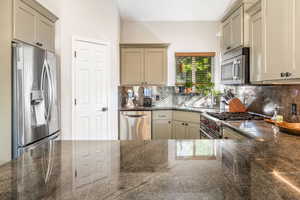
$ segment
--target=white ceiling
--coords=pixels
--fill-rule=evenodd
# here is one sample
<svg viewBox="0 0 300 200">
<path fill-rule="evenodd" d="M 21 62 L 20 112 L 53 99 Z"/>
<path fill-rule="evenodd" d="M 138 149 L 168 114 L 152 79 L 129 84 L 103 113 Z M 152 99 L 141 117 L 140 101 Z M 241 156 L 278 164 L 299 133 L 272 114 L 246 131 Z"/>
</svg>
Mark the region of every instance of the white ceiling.
<svg viewBox="0 0 300 200">
<path fill-rule="evenodd" d="M 216 21 L 220 19 L 224 12 L 231 4 L 235 0 L 117 0 L 119 7 L 122 20 L 133 21 Z"/>
</svg>

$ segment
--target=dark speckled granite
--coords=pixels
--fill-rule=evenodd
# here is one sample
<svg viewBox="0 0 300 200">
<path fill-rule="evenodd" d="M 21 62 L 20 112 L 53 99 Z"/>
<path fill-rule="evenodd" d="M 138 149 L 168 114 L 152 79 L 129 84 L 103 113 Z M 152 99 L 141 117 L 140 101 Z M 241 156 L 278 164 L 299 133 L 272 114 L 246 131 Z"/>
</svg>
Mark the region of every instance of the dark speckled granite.
<svg viewBox="0 0 300 200">
<path fill-rule="evenodd" d="M 63 141 L 45 145 L 25 154 L 17 160 L 0 167 L 0 200 L 10 199 L 31 200 L 39 199 L 52 200 L 58 199 L 73 200 L 98 200 L 102 199 L 111 200 L 216 200 L 285 200 L 300 199 L 300 137 L 291 136 L 280 133 L 274 136 L 270 130 L 268 140 L 262 142 L 253 140 L 236 141 L 228 140 L 187 140 L 177 141 L 173 140 L 159 141 Z M 269 124 L 260 128 L 260 124 L 252 124 L 260 130 L 270 129 Z M 243 129 L 243 124 L 238 124 Z"/>
</svg>

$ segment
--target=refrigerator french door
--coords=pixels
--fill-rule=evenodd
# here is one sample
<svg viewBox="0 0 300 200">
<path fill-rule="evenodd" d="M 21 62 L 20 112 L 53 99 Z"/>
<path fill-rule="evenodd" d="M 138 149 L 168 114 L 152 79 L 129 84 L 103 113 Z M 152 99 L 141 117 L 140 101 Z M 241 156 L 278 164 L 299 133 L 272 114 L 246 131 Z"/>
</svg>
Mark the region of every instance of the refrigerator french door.
<svg viewBox="0 0 300 200">
<path fill-rule="evenodd" d="M 13 49 L 13 147 L 12 151 L 14 159 L 21 155 L 27 149 L 31 149 L 38 143 L 47 142 L 60 131 L 59 116 L 59 109 L 57 75 L 57 71 L 56 58 L 54 54 L 45 50 L 22 43 L 15 43 L 14 41 L 12 51 Z"/>
</svg>

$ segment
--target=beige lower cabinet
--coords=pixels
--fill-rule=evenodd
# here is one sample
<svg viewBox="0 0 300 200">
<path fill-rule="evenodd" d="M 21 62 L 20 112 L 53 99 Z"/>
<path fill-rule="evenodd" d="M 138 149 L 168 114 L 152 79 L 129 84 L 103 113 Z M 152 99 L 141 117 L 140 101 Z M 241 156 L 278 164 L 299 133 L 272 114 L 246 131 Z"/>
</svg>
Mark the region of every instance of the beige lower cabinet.
<svg viewBox="0 0 300 200">
<path fill-rule="evenodd" d="M 200 139 L 200 114 L 198 113 L 179 111 L 152 111 L 152 139 L 179 139 L 177 140 L 186 139 Z"/>
<path fill-rule="evenodd" d="M 153 120 L 153 125 L 152 134 L 153 132 L 152 138 L 156 140 L 163 139 L 171 139 L 172 137 L 172 121 L 170 120 Z"/>
<path fill-rule="evenodd" d="M 199 124 L 192 123 L 188 123 L 187 126 L 186 139 L 200 139 L 200 124 L 198 123 Z"/>
<path fill-rule="evenodd" d="M 173 138 L 176 139 L 200 139 L 200 114 L 198 113 L 190 112 L 178 111 L 174 111 L 173 114 Z"/>
<path fill-rule="evenodd" d="M 200 123 L 196 124 L 197 123 L 192 123 L 180 121 L 174 121 L 173 124 L 173 139 L 200 139 Z"/>
<path fill-rule="evenodd" d="M 175 121 L 173 121 L 173 125 L 172 129 L 173 137 L 172 139 L 186 139 L 186 127 L 185 122 Z"/>
<path fill-rule="evenodd" d="M 172 111 L 153 111 L 152 116 L 152 139 L 171 139 L 172 137 Z"/>
</svg>

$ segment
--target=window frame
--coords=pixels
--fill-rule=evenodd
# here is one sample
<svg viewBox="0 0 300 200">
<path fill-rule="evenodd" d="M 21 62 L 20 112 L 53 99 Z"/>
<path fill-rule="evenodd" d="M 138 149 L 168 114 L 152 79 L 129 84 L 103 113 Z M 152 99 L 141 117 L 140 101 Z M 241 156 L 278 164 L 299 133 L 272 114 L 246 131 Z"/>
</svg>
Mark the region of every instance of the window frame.
<svg viewBox="0 0 300 200">
<path fill-rule="evenodd" d="M 214 82 L 215 78 L 215 64 L 216 52 L 175 52 L 175 85 L 178 86 L 183 86 L 186 84 L 184 83 L 178 83 L 177 80 L 177 57 L 211 57 L 211 70 L 212 78 L 211 82 Z M 193 81 L 193 86 L 198 85 L 200 85 L 194 82 Z"/>
</svg>

